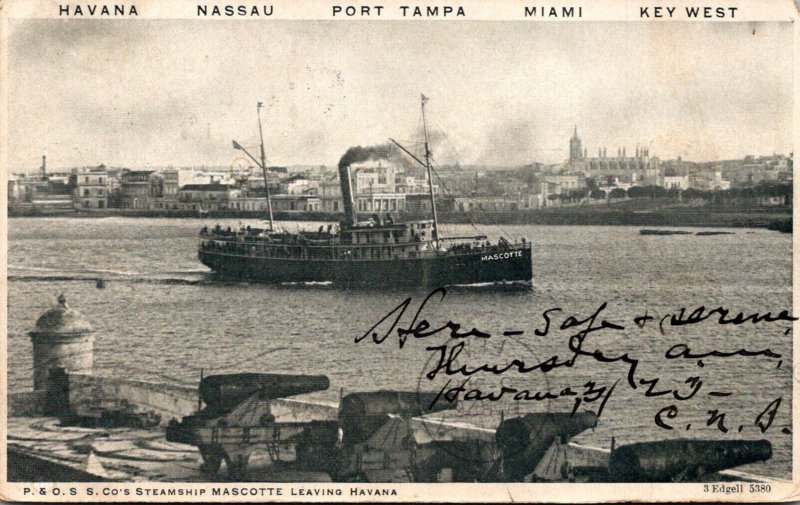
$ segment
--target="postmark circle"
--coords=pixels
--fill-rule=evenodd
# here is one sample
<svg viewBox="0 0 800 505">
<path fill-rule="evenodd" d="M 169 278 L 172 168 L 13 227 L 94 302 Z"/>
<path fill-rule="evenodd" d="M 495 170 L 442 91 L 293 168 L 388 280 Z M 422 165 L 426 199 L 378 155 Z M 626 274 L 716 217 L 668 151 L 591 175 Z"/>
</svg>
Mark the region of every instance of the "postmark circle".
<svg viewBox="0 0 800 505">
<path fill-rule="evenodd" d="M 245 173 L 253 169 L 253 164 L 247 157 L 239 156 L 234 159 L 230 164 L 230 168 L 233 173 Z"/>
</svg>

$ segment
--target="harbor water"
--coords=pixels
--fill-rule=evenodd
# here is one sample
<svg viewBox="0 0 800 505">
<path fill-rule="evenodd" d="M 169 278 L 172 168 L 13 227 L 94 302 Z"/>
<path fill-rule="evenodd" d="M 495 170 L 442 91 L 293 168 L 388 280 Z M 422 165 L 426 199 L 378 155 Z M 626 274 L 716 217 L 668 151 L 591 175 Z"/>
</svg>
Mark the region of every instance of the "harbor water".
<svg viewBox="0 0 800 505">
<path fill-rule="evenodd" d="M 459 286 L 433 298 L 419 315 L 436 328 L 449 321 L 493 335 L 489 338 L 467 337 L 461 361 L 473 367 L 518 359 L 532 365 L 557 355 L 561 361 L 570 357 L 569 336 L 586 327 L 563 324 L 569 315 L 581 322 L 606 304 L 598 317 L 625 328 L 600 330 L 585 337 L 583 351 L 601 350 L 604 356 L 626 355 L 639 361 L 634 376 L 648 381 L 631 388 L 626 362 L 604 362 L 582 355 L 573 364 L 547 372 L 475 374 L 466 386 L 486 392 L 511 388 L 553 392 L 557 398 L 538 400 L 466 401 L 450 414 L 487 427 L 516 412 L 571 411 L 577 398 L 585 399 L 579 410 L 600 408 L 583 393 L 590 386 L 611 388 L 597 428 L 579 436 L 576 441 L 602 447 L 669 438 L 768 439 L 773 445 L 773 459 L 744 468 L 760 475 L 791 479 L 791 436 L 792 336 L 786 321 L 720 325 L 714 318 L 692 325 L 659 327 L 660 318 L 686 308 L 687 314 L 699 307 L 729 309 L 732 315 L 792 310 L 792 236 L 762 229 L 732 229 L 730 234 L 699 236 L 693 234 L 643 237 L 635 227 L 484 226 L 479 229 L 494 242 L 501 234 L 529 239 L 533 244 L 534 286 L 528 290 Z M 75 218 L 10 218 L 8 252 L 8 382 L 10 392 L 32 387 L 30 329 L 61 292 L 96 328 L 94 373 L 146 380 L 196 385 L 201 373 L 252 372 L 326 374 L 332 387 L 309 396 L 332 403 L 348 392 L 387 389 L 438 391 L 447 383 L 443 373 L 431 380 L 425 375 L 434 368 L 439 355 L 429 347 L 457 343 L 444 332 L 424 338 L 409 337 L 402 349 L 394 332 L 379 346 L 369 337 L 355 341 L 408 297 L 412 299 L 400 325 L 408 325 L 428 292 L 397 291 L 381 286 L 366 290 L 342 290 L 326 285 L 258 285 L 217 281 L 196 258 L 199 227 L 215 221 L 187 219 Z M 771 350 L 772 355 L 666 359 L 665 351 L 680 343 L 697 353 Z M 446 235 L 475 234 L 469 225 L 442 227 Z M 316 229 L 321 223 L 280 223 L 291 231 Z M 222 220 L 221 226 L 240 227 L 239 220 Z M 463 383 L 466 377 L 454 376 L 450 387 Z"/>
</svg>

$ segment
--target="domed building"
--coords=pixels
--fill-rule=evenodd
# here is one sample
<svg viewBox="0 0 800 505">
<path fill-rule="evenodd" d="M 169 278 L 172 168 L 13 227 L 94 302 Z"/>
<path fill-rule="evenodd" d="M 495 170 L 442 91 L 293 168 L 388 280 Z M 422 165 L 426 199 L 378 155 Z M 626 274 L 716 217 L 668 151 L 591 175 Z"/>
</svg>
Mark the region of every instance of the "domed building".
<svg viewBox="0 0 800 505">
<path fill-rule="evenodd" d="M 64 294 L 58 297 L 58 305 L 42 314 L 37 320 L 35 329 L 29 333 L 33 344 L 34 390 L 45 389 L 47 378 L 51 368 L 65 368 L 68 372 L 77 373 L 92 373 L 93 364 L 94 328 L 82 314 L 68 306 Z"/>
</svg>

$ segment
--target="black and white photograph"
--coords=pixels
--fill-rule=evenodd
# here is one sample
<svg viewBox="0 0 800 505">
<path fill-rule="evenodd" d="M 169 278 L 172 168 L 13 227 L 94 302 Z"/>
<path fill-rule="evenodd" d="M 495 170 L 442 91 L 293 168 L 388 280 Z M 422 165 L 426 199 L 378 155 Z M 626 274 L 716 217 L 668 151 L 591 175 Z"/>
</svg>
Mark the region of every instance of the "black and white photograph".
<svg viewBox="0 0 800 505">
<path fill-rule="evenodd" d="M 3 147 L 5 271 L 5 473 L 0 495 L 19 501 L 618 501 L 622 500 L 783 501 L 795 494 L 794 438 L 793 153 L 796 141 L 798 28 L 792 0 L 705 5 L 615 2 L 545 5 L 497 0 L 496 10 L 476 4 L 198 3 L 135 2 L 109 4 L 16 0 L 3 12 Z"/>
</svg>

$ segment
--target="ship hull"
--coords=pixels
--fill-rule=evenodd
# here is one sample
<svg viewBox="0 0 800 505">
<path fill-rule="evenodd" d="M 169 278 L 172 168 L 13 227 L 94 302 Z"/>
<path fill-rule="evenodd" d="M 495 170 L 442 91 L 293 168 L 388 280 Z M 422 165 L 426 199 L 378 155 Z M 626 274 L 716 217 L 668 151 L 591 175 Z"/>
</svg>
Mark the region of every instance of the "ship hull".
<svg viewBox="0 0 800 505">
<path fill-rule="evenodd" d="M 450 285 L 513 282 L 530 282 L 532 278 L 531 248 L 527 247 L 492 253 L 476 253 L 409 259 L 364 260 L 318 260 L 279 258 L 268 258 L 231 254 L 220 251 L 199 251 L 199 259 L 223 279 L 262 283 L 296 283 L 329 282 L 342 287 L 368 287 L 407 286 L 436 287 Z"/>
</svg>

